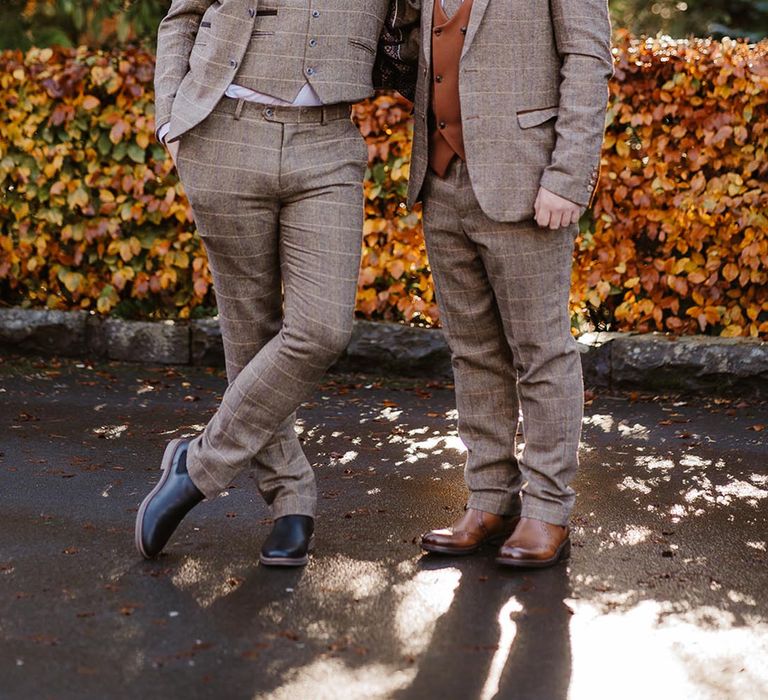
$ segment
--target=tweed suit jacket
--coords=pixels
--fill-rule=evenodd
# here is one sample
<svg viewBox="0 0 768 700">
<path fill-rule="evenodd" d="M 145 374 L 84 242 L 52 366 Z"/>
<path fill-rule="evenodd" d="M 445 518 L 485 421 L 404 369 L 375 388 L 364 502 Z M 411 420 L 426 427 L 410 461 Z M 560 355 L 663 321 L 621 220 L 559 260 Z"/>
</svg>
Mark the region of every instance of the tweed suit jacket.
<svg viewBox="0 0 768 700">
<path fill-rule="evenodd" d="M 500 222 L 521 221 L 533 217 L 535 199 L 540 186 L 584 207 L 590 203 L 597 182 L 608 94 L 607 83 L 614 71 L 610 44 L 611 30 L 606 0 L 475 0 L 460 62 L 459 87 L 467 168 L 479 204 L 489 217 Z M 431 49 L 434 0 L 421 0 L 421 46 L 418 57 L 414 110 L 415 125 L 409 189 L 409 206 L 419 198 L 428 165 L 428 126 L 431 79 Z M 400 10 L 390 11 L 382 40 L 410 42 L 412 31 L 401 25 L 411 17 L 414 0 L 399 0 Z M 399 89 L 396 79 L 386 86 Z M 407 61 L 406 50 L 397 55 Z M 408 78 L 401 79 L 407 92 Z M 402 71 L 391 71 L 389 75 L 402 75 Z"/>
<path fill-rule="evenodd" d="M 324 103 L 356 102 L 374 93 L 371 77 L 378 42 L 389 0 L 228 0 L 174 0 L 159 28 L 155 81 L 157 126 L 171 122 L 166 141 L 173 141 L 206 118 L 232 82 L 291 101 L 305 81 L 309 81 Z"/>
</svg>

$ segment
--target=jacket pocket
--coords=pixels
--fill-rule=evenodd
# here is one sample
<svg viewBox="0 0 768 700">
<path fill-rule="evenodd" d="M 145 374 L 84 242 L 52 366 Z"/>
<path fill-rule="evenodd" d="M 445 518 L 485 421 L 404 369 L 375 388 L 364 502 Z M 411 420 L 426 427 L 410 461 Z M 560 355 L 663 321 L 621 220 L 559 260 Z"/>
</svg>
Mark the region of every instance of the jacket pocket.
<svg viewBox="0 0 768 700">
<path fill-rule="evenodd" d="M 348 40 L 350 45 L 363 50 L 375 56 L 377 47 L 374 43 L 358 38 L 349 38 Z"/>
<path fill-rule="evenodd" d="M 559 107 L 553 106 L 540 109 L 518 111 L 517 114 L 518 123 L 521 129 L 527 129 L 541 124 L 557 116 L 559 112 Z"/>
</svg>

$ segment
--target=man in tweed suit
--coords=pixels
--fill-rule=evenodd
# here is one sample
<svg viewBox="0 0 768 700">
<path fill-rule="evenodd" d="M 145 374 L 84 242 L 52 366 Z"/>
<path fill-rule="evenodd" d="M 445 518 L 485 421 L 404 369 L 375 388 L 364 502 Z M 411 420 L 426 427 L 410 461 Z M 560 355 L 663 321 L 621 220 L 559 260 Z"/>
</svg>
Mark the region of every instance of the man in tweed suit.
<svg viewBox="0 0 768 700">
<path fill-rule="evenodd" d="M 417 68 L 414 104 L 415 130 L 410 176 L 409 205 L 422 198 L 426 241 L 444 329 L 452 351 L 461 436 L 468 450 L 465 474 L 470 496 L 464 515 L 450 527 L 429 532 L 421 538 L 424 550 L 452 554 L 469 554 L 489 542 L 504 541 L 496 560 L 501 564 L 520 567 L 545 567 L 568 557 L 570 549 L 568 522 L 575 496 L 571 484 L 576 468 L 584 399 L 579 354 L 570 330 L 568 303 L 573 246 L 581 213 L 590 202 L 597 182 L 609 77 L 613 74 L 607 0 L 399 0 L 388 16 L 383 36 L 379 82 L 407 93 L 413 82 L 409 69 Z M 515 448 L 519 410 L 523 416 L 524 449 L 518 459 Z M 421 49 L 413 51 L 419 4 L 421 8 Z"/>
<path fill-rule="evenodd" d="M 316 492 L 314 476 L 294 430 L 295 412 L 348 342 L 351 332 L 360 254 L 363 217 L 362 182 L 367 161 L 367 146 L 350 118 L 350 104 L 372 95 L 371 71 L 389 0 L 174 0 L 159 29 L 156 78 L 156 119 L 158 134 L 170 150 L 192 206 L 212 271 L 224 343 L 229 384 L 218 411 L 197 439 L 172 441 L 165 450 L 161 479 L 141 505 L 136 524 L 136 544 L 143 557 L 158 555 L 186 513 L 204 498 L 215 498 L 243 469 L 254 467 L 260 492 L 271 507 L 275 525 L 261 552 L 262 563 L 276 565 L 306 564 L 314 527 Z"/>
</svg>

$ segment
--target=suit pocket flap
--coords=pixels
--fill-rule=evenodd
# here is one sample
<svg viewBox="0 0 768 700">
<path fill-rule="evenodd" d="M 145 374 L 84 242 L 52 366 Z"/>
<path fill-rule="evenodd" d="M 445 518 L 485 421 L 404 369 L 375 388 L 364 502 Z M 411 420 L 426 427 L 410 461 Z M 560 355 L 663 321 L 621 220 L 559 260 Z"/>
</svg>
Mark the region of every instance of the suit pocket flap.
<svg viewBox="0 0 768 700">
<path fill-rule="evenodd" d="M 519 126 L 524 129 L 539 125 L 557 116 L 559 111 L 557 106 L 540 109 L 519 111 L 517 115 Z"/>
</svg>

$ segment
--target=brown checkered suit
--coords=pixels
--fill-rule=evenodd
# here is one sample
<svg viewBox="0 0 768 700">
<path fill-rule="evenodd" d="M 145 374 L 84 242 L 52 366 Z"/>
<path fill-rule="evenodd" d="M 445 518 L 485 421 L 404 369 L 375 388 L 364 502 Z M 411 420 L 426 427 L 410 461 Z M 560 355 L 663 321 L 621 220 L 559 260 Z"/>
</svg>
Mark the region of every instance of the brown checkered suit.
<svg viewBox="0 0 768 700">
<path fill-rule="evenodd" d="M 156 122 L 158 126 L 170 122 L 171 127 L 166 140 L 172 141 L 204 119 L 213 109 L 232 82 L 289 101 L 294 98 L 305 81 L 309 81 L 324 104 L 359 102 L 373 93 L 371 74 L 379 36 L 389 0 L 174 0 L 159 29 L 156 76 Z"/>
<path fill-rule="evenodd" d="M 377 71 L 382 85 L 407 90 L 413 83 L 407 67 L 418 68 L 414 100 L 415 129 L 408 203 L 423 199 L 425 233 L 444 329 L 452 351 L 461 436 L 468 449 L 466 479 L 470 492 L 469 507 L 499 514 L 518 514 L 559 525 L 567 523 L 575 497 L 570 484 L 576 472 L 583 403 L 581 368 L 578 351 L 569 329 L 568 298 L 575 225 L 553 230 L 539 228 L 533 220 L 535 199 L 540 186 L 582 206 L 589 203 L 597 178 L 607 96 L 607 81 L 612 73 L 608 12 L 605 0 L 532 0 L 528 2 L 474 0 L 459 64 L 459 95 L 466 162 L 455 159 L 444 179 L 429 170 L 429 134 L 434 1 L 422 0 L 421 48 L 417 63 L 412 60 L 413 7 L 417 0 L 398 0 L 387 17 L 382 54 L 390 59 Z M 515 447 L 519 410 L 523 417 L 524 447 L 519 455 Z"/>
<path fill-rule="evenodd" d="M 316 483 L 294 428 L 296 408 L 307 398 L 326 369 L 345 348 L 351 332 L 361 247 L 363 215 L 362 182 L 367 161 L 367 146 L 350 118 L 350 103 L 372 94 L 371 71 L 388 0 L 175 0 L 159 31 L 156 83 L 156 119 L 159 126 L 170 119 L 169 140 L 179 139 L 178 168 L 211 266 L 223 336 L 229 384 L 218 411 L 199 437 L 190 442 L 187 463 L 191 479 L 208 498 L 217 495 L 243 468 L 255 467 L 258 485 L 275 518 L 290 514 L 315 515 Z M 325 107 L 276 107 L 222 97 L 230 83 L 291 101 L 309 81 Z"/>
<path fill-rule="evenodd" d="M 532 0 L 523 3 L 500 0 L 475 0 L 461 60 L 460 85 L 463 126 L 469 176 L 483 210 L 496 221 L 520 221 L 531 217 L 539 184 L 569 200 L 586 206 L 590 200 L 597 178 L 607 96 L 606 82 L 612 73 L 608 12 L 605 0 Z M 397 67 L 378 79 L 381 86 L 399 89 L 414 101 L 415 129 L 409 192 L 409 206 L 418 199 L 428 168 L 428 122 L 431 79 L 431 35 L 434 0 L 396 0 L 390 8 L 382 44 L 381 57 L 391 56 L 388 65 Z M 422 12 L 419 52 L 414 52 L 414 6 L 420 3 Z M 401 68 L 405 64 L 418 74 L 415 95 L 411 94 L 411 74 Z"/>
</svg>

